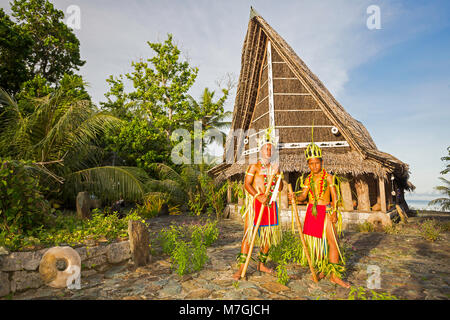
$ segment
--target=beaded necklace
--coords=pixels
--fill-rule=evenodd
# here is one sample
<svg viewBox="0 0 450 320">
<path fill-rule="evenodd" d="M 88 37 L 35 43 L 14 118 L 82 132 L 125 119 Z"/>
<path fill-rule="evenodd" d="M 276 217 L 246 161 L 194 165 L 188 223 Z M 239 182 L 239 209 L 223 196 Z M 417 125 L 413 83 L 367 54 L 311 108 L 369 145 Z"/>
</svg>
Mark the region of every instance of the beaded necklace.
<svg viewBox="0 0 450 320">
<path fill-rule="evenodd" d="M 322 196 L 325 190 L 326 186 L 327 186 L 325 182 L 326 180 L 325 178 L 327 174 L 325 170 L 326 169 L 322 169 L 322 172 L 319 183 L 319 194 L 318 198 L 316 195 L 315 184 L 314 179 L 312 179 L 313 173 L 311 172 L 308 178 L 309 180 L 309 187 L 310 185 L 309 192 L 310 196 L 313 200 L 314 201 L 312 211 L 313 216 L 317 216 L 317 207 L 318 201 Z"/>
<path fill-rule="evenodd" d="M 267 174 L 267 169 L 262 160 L 261 162 L 260 160 L 261 164 L 262 171 L 264 178 L 264 188 L 266 191 L 268 181 Z M 269 190 L 268 198 L 270 199 L 274 190 L 275 186 L 275 179 L 273 179 L 272 184 L 270 187 L 270 192 Z"/>
</svg>

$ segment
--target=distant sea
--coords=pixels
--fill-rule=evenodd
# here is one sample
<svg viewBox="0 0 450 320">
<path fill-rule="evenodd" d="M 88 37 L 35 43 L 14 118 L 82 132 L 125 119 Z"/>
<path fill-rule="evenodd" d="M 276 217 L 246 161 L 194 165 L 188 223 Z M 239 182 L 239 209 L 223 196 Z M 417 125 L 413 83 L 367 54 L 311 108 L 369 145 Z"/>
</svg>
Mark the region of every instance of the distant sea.
<svg viewBox="0 0 450 320">
<path fill-rule="evenodd" d="M 441 211 L 439 205 L 435 205 L 431 206 L 428 205 L 429 201 L 427 200 L 414 200 L 406 199 L 406 201 L 408 205 L 408 206 L 412 211 L 413 209 L 420 210 Z"/>
</svg>

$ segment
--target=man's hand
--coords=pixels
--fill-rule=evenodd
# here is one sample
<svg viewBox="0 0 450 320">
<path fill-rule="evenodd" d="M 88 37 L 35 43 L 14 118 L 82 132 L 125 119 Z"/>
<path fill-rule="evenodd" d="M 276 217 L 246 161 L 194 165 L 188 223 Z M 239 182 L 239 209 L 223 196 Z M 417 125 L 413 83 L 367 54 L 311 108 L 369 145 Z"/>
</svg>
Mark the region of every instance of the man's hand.
<svg viewBox="0 0 450 320">
<path fill-rule="evenodd" d="M 261 194 L 257 196 L 256 199 L 263 204 L 267 204 L 266 203 L 268 200 L 267 196 L 263 194 Z"/>
<path fill-rule="evenodd" d="M 294 195 L 290 193 L 288 193 L 288 196 L 289 202 L 293 203 L 292 202 L 293 197 L 296 201 L 297 203 L 297 197 Z"/>
<path fill-rule="evenodd" d="M 334 225 L 338 220 L 337 215 L 337 213 L 338 212 L 334 211 L 331 216 L 331 221 Z"/>
</svg>

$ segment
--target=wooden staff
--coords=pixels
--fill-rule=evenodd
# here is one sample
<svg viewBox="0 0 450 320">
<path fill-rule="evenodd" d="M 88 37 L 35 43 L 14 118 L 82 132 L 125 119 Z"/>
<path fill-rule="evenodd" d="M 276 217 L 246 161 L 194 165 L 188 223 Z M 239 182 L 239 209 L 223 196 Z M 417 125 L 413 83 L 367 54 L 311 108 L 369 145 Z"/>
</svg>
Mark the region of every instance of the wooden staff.
<svg viewBox="0 0 450 320">
<path fill-rule="evenodd" d="M 292 188 L 291 184 L 288 184 L 288 190 L 291 195 L 292 193 L 292 200 L 291 200 L 294 211 L 294 216 L 297 224 L 298 232 L 299 232 L 304 251 L 306 255 L 310 269 L 311 272 L 313 277 L 314 282 L 318 282 L 317 276 L 314 270 L 309 253 L 307 249 L 306 240 L 305 242 L 303 231 L 302 233 L 302 228 L 300 220 L 298 216 L 298 211 L 297 209 L 295 195 Z"/>
<path fill-rule="evenodd" d="M 409 222 L 408 221 L 408 217 L 406 213 L 407 212 L 404 212 L 398 204 L 396 204 L 396 208 L 398 213 L 400 217 L 402 222 L 405 223 Z"/>
<path fill-rule="evenodd" d="M 264 210 L 266 206 L 264 202 L 261 207 L 258 218 L 257 223 L 253 230 L 254 230 L 248 253 L 247 254 L 246 262 L 245 263 L 241 273 L 241 278 L 244 278 L 250 261 L 255 242 L 257 232 L 259 228 L 262 219 L 262 215 Z M 275 175 L 271 175 L 269 181 L 267 185 L 267 189 L 265 191 L 265 196 L 267 197 L 270 191 L 273 180 L 274 179 Z M 254 223 L 251 221 L 249 221 L 249 223 Z M 253 205 L 255 204 L 250 204 Z"/>
</svg>

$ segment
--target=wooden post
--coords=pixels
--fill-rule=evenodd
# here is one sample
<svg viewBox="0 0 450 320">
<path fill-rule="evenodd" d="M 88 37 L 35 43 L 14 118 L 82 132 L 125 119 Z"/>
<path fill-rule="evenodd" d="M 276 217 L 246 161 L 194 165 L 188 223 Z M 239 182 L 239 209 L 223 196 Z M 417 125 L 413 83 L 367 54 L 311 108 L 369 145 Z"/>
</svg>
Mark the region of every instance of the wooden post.
<svg viewBox="0 0 450 320">
<path fill-rule="evenodd" d="M 89 219 L 91 216 L 91 210 L 90 212 L 91 205 L 91 201 L 90 196 L 88 192 L 79 192 L 76 198 L 77 217 L 81 219 Z"/>
<path fill-rule="evenodd" d="M 369 188 L 367 183 L 363 178 L 363 176 L 361 177 L 356 178 L 355 182 L 355 186 L 357 194 L 358 200 L 358 210 L 365 211 L 370 211 L 370 205 Z"/>
<path fill-rule="evenodd" d="M 381 205 L 381 212 L 387 213 L 386 199 L 385 182 L 383 178 L 379 178 L 378 180 L 379 184 L 379 193 Z"/>
<path fill-rule="evenodd" d="M 129 220 L 128 225 L 128 229 L 130 248 L 133 261 L 136 266 L 144 266 L 149 262 L 150 258 L 150 251 L 149 247 L 150 241 L 149 232 L 145 224 L 139 221 L 133 220 Z"/>
<path fill-rule="evenodd" d="M 231 180 L 229 179 L 227 179 L 228 186 L 227 189 L 227 204 L 231 204 L 232 202 L 232 191 Z"/>
<path fill-rule="evenodd" d="M 340 185 L 341 187 L 341 193 L 343 200 L 344 211 L 353 211 L 353 204 L 351 190 L 350 183 L 347 181 L 342 181 Z"/>
<path fill-rule="evenodd" d="M 387 205 L 387 210 L 390 210 L 394 205 L 392 199 L 392 193 L 391 180 L 391 176 L 392 175 L 388 174 L 388 178 L 386 186 Z"/>
<path fill-rule="evenodd" d="M 408 217 L 407 214 L 403 211 L 399 205 L 396 205 L 396 208 L 398 213 L 400 217 L 402 222 L 405 223 L 409 222 L 407 221 Z"/>
<path fill-rule="evenodd" d="M 281 192 L 280 191 L 281 199 L 281 205 L 280 203 L 281 209 L 289 209 L 288 189 L 289 175 L 289 173 L 284 173 L 283 186 L 283 188 Z"/>
</svg>

